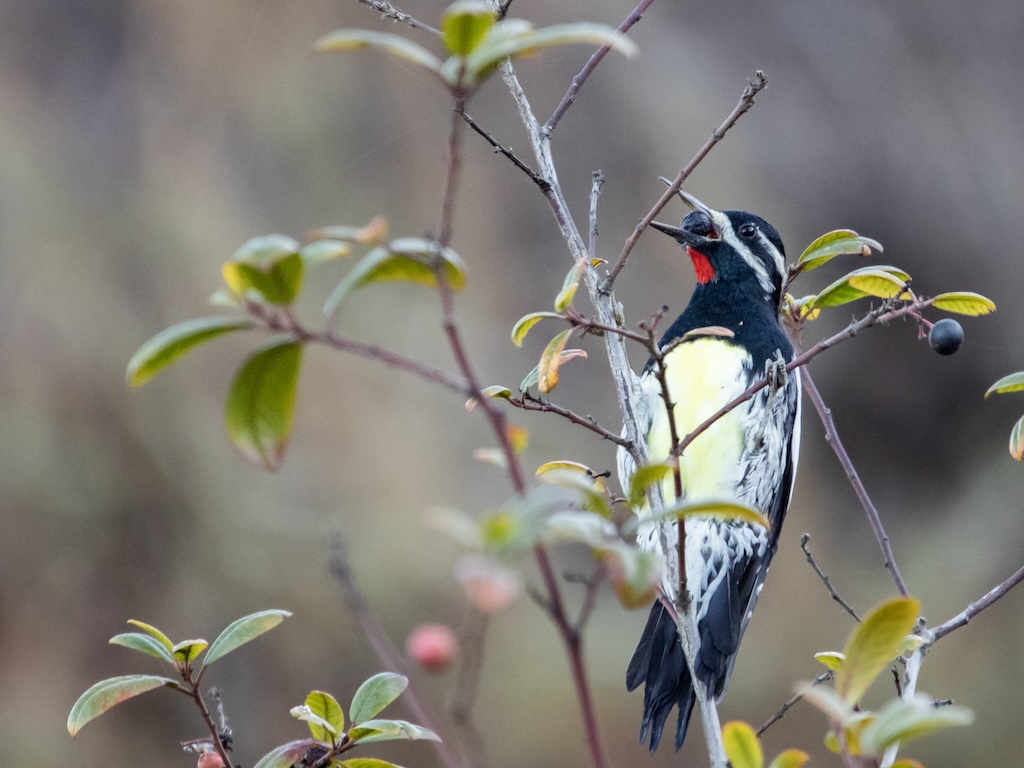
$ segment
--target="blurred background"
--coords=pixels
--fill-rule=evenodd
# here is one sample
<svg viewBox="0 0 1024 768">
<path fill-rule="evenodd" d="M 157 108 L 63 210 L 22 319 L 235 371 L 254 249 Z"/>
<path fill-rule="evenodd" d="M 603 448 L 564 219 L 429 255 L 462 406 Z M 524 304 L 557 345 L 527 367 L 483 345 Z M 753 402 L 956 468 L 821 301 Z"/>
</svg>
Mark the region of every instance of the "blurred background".
<svg viewBox="0 0 1024 768">
<path fill-rule="evenodd" d="M 283 470 L 272 477 L 243 462 L 225 439 L 221 411 L 230 376 L 256 338 L 229 338 L 203 348 L 138 392 L 125 389 L 124 365 L 143 340 L 178 320 L 214 313 L 204 301 L 220 284 L 219 265 L 249 236 L 387 217 L 396 236 L 436 232 L 448 108 L 440 86 L 410 66 L 373 52 L 332 56 L 312 54 L 313 41 L 335 28 L 359 25 L 435 42 L 350 0 L 0 0 L 0 649 L 0 737 L 7 764 L 190 766 L 177 743 L 203 735 L 200 722 L 183 697 L 151 692 L 105 715 L 69 740 L 64 723 L 77 694 L 103 676 L 159 670 L 157 661 L 105 643 L 132 617 L 156 624 L 176 638 L 213 637 L 235 617 L 269 607 L 290 609 L 294 618 L 213 668 L 206 682 L 222 687 L 243 765 L 306 729 L 287 714 L 314 687 L 334 692 L 342 702 L 380 665 L 342 602 L 326 568 L 329 536 L 343 530 L 368 599 L 397 643 L 424 620 L 460 624 L 466 605 L 451 569 L 460 548 L 425 525 L 425 509 L 446 504 L 478 515 L 510 493 L 499 470 L 472 461 L 472 450 L 492 442 L 480 413 L 467 414 L 460 399 L 368 361 L 311 348 L 306 358 L 292 447 Z M 1024 399 L 981 396 L 997 377 L 1023 368 L 1021 222 L 1024 203 L 1024 104 L 1020 84 L 1024 6 L 1007 0 L 738 3 L 661 1 L 631 33 L 643 52 L 636 59 L 606 58 L 558 129 L 554 144 L 562 185 L 582 223 L 593 169 L 604 170 L 599 255 L 609 260 L 663 189 L 657 175 L 674 176 L 731 109 L 755 68 L 765 69 L 771 85 L 687 184 L 708 205 L 755 210 L 777 226 L 793 257 L 824 231 L 848 226 L 885 244 L 884 262 L 909 270 L 920 293 L 970 289 L 990 296 L 1001 309 L 994 317 L 963 320 L 967 342 L 954 358 L 933 354 L 911 323 L 871 331 L 815 361 L 812 370 L 890 534 L 904 575 L 931 623 L 945 621 L 1020 566 L 1024 551 L 1024 470 L 1007 456 L 1006 440 Z M 862 612 L 895 592 L 867 523 L 811 409 L 805 409 L 801 474 L 781 544 L 721 714 L 760 724 L 819 669 L 813 652 L 840 648 L 853 623 L 831 599 L 798 550 L 802 531 L 838 590 Z M 484 381 L 514 386 L 535 363 L 546 337 L 535 332 L 521 351 L 507 337 L 518 316 L 548 307 L 570 262 L 546 204 L 526 178 L 469 134 L 454 244 L 471 268 L 458 313 Z M 587 758 L 561 643 L 537 607 L 523 598 L 493 622 L 476 711 L 491 766 L 586 765 Z M 973 708 L 977 724 L 911 744 L 907 752 L 930 767 L 1012 765 L 1024 749 L 1018 706 L 1024 679 L 1024 593 L 1017 591 L 933 648 L 920 689 Z M 600 596 L 586 648 L 602 725 L 614 765 L 676 765 L 679 759 L 667 746 L 652 760 L 636 742 L 642 695 L 624 691 L 624 671 L 647 612 L 624 612 L 605 589 Z M 342 317 L 343 331 L 453 370 L 430 290 L 376 286 L 354 297 Z M 630 323 L 686 303 L 694 278 L 677 245 L 654 233 L 643 237 L 617 287 Z M 562 457 L 612 469 L 615 453 L 588 433 L 550 418 L 513 414 L 532 433 L 527 468 Z M 617 430 L 615 398 L 597 344 L 590 359 L 568 364 L 556 398 Z M 538 113 L 544 120 L 590 52 L 574 46 L 524 60 L 518 71 Z M 544 24 L 585 19 L 617 25 L 633 5 L 619 0 L 515 0 L 512 13 Z M 765 735 L 768 752 L 803 746 L 820 766 L 839 764 L 820 747 L 825 717 L 801 704 Z M 474 118 L 528 160 L 528 147 L 509 97 L 495 79 L 469 105 Z M 383 745 L 373 753 L 409 766 L 439 765 L 429 744 Z M 311 320 L 346 264 L 319 272 L 302 309 Z M 797 291 L 811 293 L 855 266 L 845 260 L 806 276 Z M 812 341 L 841 327 L 867 305 L 838 309 L 811 329 Z M 445 1 L 407 0 L 403 9 L 435 25 Z M 419 674 L 414 681 L 441 708 L 450 680 Z M 583 569 L 585 553 L 561 552 L 559 568 Z M 661 218 L 676 221 L 686 213 L 678 203 Z M 702 755 L 697 734 L 683 755 Z"/>
</svg>

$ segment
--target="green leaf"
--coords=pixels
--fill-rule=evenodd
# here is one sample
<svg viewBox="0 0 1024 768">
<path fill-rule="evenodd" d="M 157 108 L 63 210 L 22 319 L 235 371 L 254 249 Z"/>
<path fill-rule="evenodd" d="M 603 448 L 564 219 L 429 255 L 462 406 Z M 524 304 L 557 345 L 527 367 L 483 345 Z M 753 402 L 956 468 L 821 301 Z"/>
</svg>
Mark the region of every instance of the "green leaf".
<svg viewBox="0 0 1024 768">
<path fill-rule="evenodd" d="M 350 708 L 350 717 L 353 722 L 361 725 L 375 716 L 397 698 L 408 687 L 408 679 L 402 675 L 386 672 L 382 672 L 371 677 L 362 684 L 354 695 Z"/>
<path fill-rule="evenodd" d="M 127 623 L 142 630 L 156 639 L 170 652 L 173 648 L 174 644 L 163 632 L 156 627 L 140 621 L 132 619 L 127 621 Z"/>
<path fill-rule="evenodd" d="M 73 738 L 86 723 L 122 702 L 147 691 L 163 686 L 178 688 L 177 681 L 168 678 L 150 675 L 129 675 L 106 679 L 95 684 L 82 694 L 75 703 L 68 717 L 67 728 Z"/>
<path fill-rule="evenodd" d="M 365 30 L 343 29 L 324 36 L 315 45 L 316 50 L 323 52 L 340 52 L 372 47 L 377 48 L 389 54 L 406 60 L 437 74 L 441 65 L 441 61 L 425 48 L 398 35 Z"/>
<path fill-rule="evenodd" d="M 441 24 L 442 41 L 449 53 L 458 56 L 466 56 L 474 50 L 495 22 L 494 12 L 487 2 L 480 0 L 457 0 L 446 9 L 442 17 Z"/>
<path fill-rule="evenodd" d="M 585 544 L 594 549 L 605 548 L 609 542 L 617 539 L 617 527 L 604 516 L 593 512 L 577 510 L 565 510 L 553 513 L 544 522 L 542 534 L 546 543 L 569 543 L 576 542 Z"/>
<path fill-rule="evenodd" d="M 333 239 L 322 239 L 310 243 L 302 247 L 299 253 L 304 263 L 308 266 L 317 266 L 325 262 L 345 257 L 351 254 L 351 246 L 344 241 Z"/>
<path fill-rule="evenodd" d="M 531 328 L 541 320 L 547 318 L 556 318 L 561 319 L 563 316 L 555 312 L 540 311 L 527 314 L 520 318 L 513 328 L 511 335 L 513 343 L 518 347 L 522 347 L 525 337 Z"/>
<path fill-rule="evenodd" d="M 189 663 L 195 659 L 200 653 L 208 647 L 208 642 L 202 639 L 183 640 L 176 644 L 172 650 L 174 659 L 183 663 Z"/>
<path fill-rule="evenodd" d="M 325 303 L 324 312 L 330 319 L 334 317 L 341 303 L 353 290 L 377 282 L 409 282 L 430 287 L 438 287 L 437 263 L 439 259 L 448 285 L 454 291 L 463 290 L 466 280 L 466 266 L 457 253 L 448 247 L 439 251 L 437 243 L 425 238 L 400 238 L 390 242 L 387 247 L 377 247 L 368 252 L 337 285 Z"/>
<path fill-rule="evenodd" d="M 294 765 L 298 764 L 316 742 L 309 739 L 304 739 L 282 744 L 264 755 L 252 768 L 290 768 Z"/>
<path fill-rule="evenodd" d="M 508 399 L 512 396 L 512 392 L 509 388 L 499 385 L 491 385 L 482 389 L 481 393 L 484 397 L 491 398 L 497 398 Z M 469 398 L 466 402 L 465 407 L 468 412 L 472 412 L 479 402 L 476 398 Z"/>
<path fill-rule="evenodd" d="M 697 502 L 691 502 L 684 499 L 674 503 L 655 514 L 635 518 L 622 527 L 624 535 L 635 535 L 640 526 L 671 519 L 683 519 L 691 517 L 702 517 L 722 521 L 738 521 L 769 528 L 768 519 L 754 508 L 733 500 L 723 499 L 708 499 Z"/>
<path fill-rule="evenodd" d="M 840 652 L 829 651 L 831 652 L 823 652 L 815 653 L 814 658 L 832 671 L 837 671 L 842 665 L 845 660 L 845 656 Z"/>
<path fill-rule="evenodd" d="M 298 244 L 293 238 L 280 234 L 252 237 L 236 250 L 232 257 L 232 261 L 246 263 L 263 268 L 268 267 L 298 252 L 299 248 Z"/>
<path fill-rule="evenodd" d="M 801 750 L 795 749 L 787 749 L 781 753 L 770 763 L 769 768 L 802 768 L 810 759 L 809 755 Z"/>
<path fill-rule="evenodd" d="M 243 296 L 254 294 L 261 300 L 274 305 L 282 306 L 292 304 L 297 297 L 302 285 L 304 266 L 303 257 L 296 251 L 272 262 L 256 263 L 241 261 L 227 261 L 222 268 L 222 275 L 229 288 L 236 293 Z"/>
<path fill-rule="evenodd" d="M 571 304 L 578 288 L 583 271 L 586 262 L 585 258 L 581 258 L 577 262 L 569 271 L 564 279 L 562 288 L 556 298 L 554 304 L 555 312 L 564 312 Z"/>
<path fill-rule="evenodd" d="M 891 768 L 926 768 L 923 764 L 918 761 L 911 759 L 900 759 L 892 764 Z"/>
<path fill-rule="evenodd" d="M 350 740 L 365 743 L 403 739 L 408 740 L 429 740 L 438 741 L 442 740 L 432 731 L 424 727 L 402 720 L 372 719 L 351 728 L 348 733 Z"/>
<path fill-rule="evenodd" d="M 851 287 L 861 291 L 870 296 L 887 299 L 898 296 L 905 291 L 905 281 L 886 271 L 879 269 L 865 270 L 850 276 L 849 283 Z"/>
<path fill-rule="evenodd" d="M 985 393 L 985 398 L 994 393 L 1010 393 L 1024 390 L 1024 371 L 1020 371 L 1003 377 L 996 381 Z"/>
<path fill-rule="evenodd" d="M 658 593 L 663 575 L 663 564 L 660 554 L 650 551 L 641 550 L 621 542 L 602 551 L 602 559 L 609 581 L 618 600 L 627 609 L 647 608 Z"/>
<path fill-rule="evenodd" d="M 520 392 L 525 392 L 532 386 L 538 384 L 540 376 L 540 366 L 538 365 L 522 381 L 519 386 Z M 569 360 L 579 357 L 586 359 L 588 355 L 585 350 L 579 349 L 569 349 L 561 352 L 559 358 L 559 364 L 563 364 Z"/>
<path fill-rule="evenodd" d="M 855 713 L 852 707 L 840 697 L 834 688 L 822 685 L 808 687 L 808 683 L 801 683 L 797 688 L 797 692 L 803 694 L 803 700 L 825 713 L 829 719 L 842 723 L 847 723 Z"/>
<path fill-rule="evenodd" d="M 154 336 L 141 346 L 128 363 L 127 372 L 127 381 L 130 386 L 137 387 L 145 383 L 157 373 L 199 345 L 230 332 L 252 328 L 254 324 L 251 320 L 227 317 L 209 317 L 186 321 L 167 328 Z"/>
<path fill-rule="evenodd" d="M 1009 451 L 1012 457 L 1019 461 L 1024 460 L 1024 416 L 1016 422 L 1011 432 L 1009 443 Z"/>
<path fill-rule="evenodd" d="M 557 386 L 559 379 L 559 370 L 562 360 L 561 355 L 567 342 L 572 329 L 566 329 L 553 337 L 542 353 L 538 367 L 538 390 L 542 393 L 549 393 Z"/>
<path fill-rule="evenodd" d="M 851 280 L 866 273 L 873 273 L 883 272 L 898 279 L 904 284 L 909 278 L 909 274 L 895 267 L 887 266 L 876 266 L 855 270 L 834 282 L 818 293 L 811 305 L 811 309 L 839 306 L 870 295 L 867 291 L 850 284 Z M 875 288 L 878 281 L 865 280 L 865 284 Z M 889 283 L 876 286 L 883 287 Z M 880 279 L 885 281 L 885 277 Z"/>
<path fill-rule="evenodd" d="M 975 717 L 969 709 L 955 705 L 938 707 L 928 698 L 919 694 L 909 699 L 894 699 L 877 712 L 875 719 L 861 734 L 861 748 L 869 754 L 879 755 L 888 747 L 896 743 L 917 738 L 946 727 L 970 725 Z"/>
<path fill-rule="evenodd" d="M 574 508 L 578 506 L 607 518 L 611 518 L 611 507 L 607 492 L 607 487 L 602 478 L 598 478 L 589 472 L 582 473 L 570 466 L 566 469 L 549 468 L 542 472 L 538 470 L 537 476 L 549 484 L 572 494 L 559 502 L 561 506 L 570 505 Z"/>
<path fill-rule="evenodd" d="M 825 234 L 813 241 L 803 252 L 796 263 L 802 270 L 812 270 L 826 263 L 835 257 L 845 255 L 869 256 L 872 250 L 882 252 L 882 246 L 875 240 L 860 236 L 852 230 L 837 230 Z"/>
<path fill-rule="evenodd" d="M 851 706 L 857 703 L 874 680 L 898 655 L 907 635 L 911 633 L 919 613 L 919 601 L 906 597 L 898 597 L 885 602 L 871 612 L 856 629 L 844 649 L 845 661 L 836 673 L 835 690 L 842 699 Z"/>
<path fill-rule="evenodd" d="M 630 480 L 628 492 L 628 500 L 631 507 L 636 508 L 640 507 L 645 503 L 647 487 L 658 484 L 673 473 L 672 464 L 660 463 L 638 467 Z"/>
<path fill-rule="evenodd" d="M 140 633 L 123 633 L 110 638 L 109 643 L 121 646 L 145 653 L 166 662 L 173 664 L 174 659 L 171 653 L 164 644 L 154 637 Z"/>
<path fill-rule="evenodd" d="M 334 742 L 336 736 L 344 732 L 345 720 L 343 711 L 336 699 L 331 694 L 321 691 L 311 691 L 307 696 L 304 703 L 307 708 L 322 721 L 324 725 L 315 725 L 311 720 L 309 724 L 313 737 L 321 741 Z"/>
<path fill-rule="evenodd" d="M 292 430 L 296 391 L 303 349 L 302 344 L 289 339 L 274 341 L 253 354 L 237 373 L 228 394 L 225 415 L 228 436 L 244 457 L 270 471 L 276 471 L 281 465 Z"/>
<path fill-rule="evenodd" d="M 931 301 L 932 306 L 950 312 L 967 316 L 979 316 L 996 312 L 996 306 L 993 301 L 979 294 L 970 292 L 951 292 L 937 295 Z"/>
<path fill-rule="evenodd" d="M 247 643 L 278 625 L 286 618 L 292 616 L 290 612 L 278 609 L 271 609 L 252 614 L 238 619 L 225 628 L 214 641 L 204 659 L 206 666 L 242 645 Z"/>
<path fill-rule="evenodd" d="M 608 47 L 630 57 L 638 52 L 637 46 L 627 37 L 613 28 L 605 25 L 585 22 L 555 25 L 537 30 L 517 20 L 505 20 L 494 25 L 465 60 L 466 69 L 477 79 L 481 79 L 491 72 L 503 59 L 529 53 L 541 48 L 581 43 Z"/>
<path fill-rule="evenodd" d="M 346 768 L 399 768 L 399 766 L 389 762 L 375 758 L 354 758 L 336 763 Z"/>
<path fill-rule="evenodd" d="M 752 727 L 747 723 L 740 721 L 732 721 L 725 724 L 722 729 L 722 736 L 723 746 L 732 768 L 763 768 L 763 752 L 759 741 Z"/>
<path fill-rule="evenodd" d="M 304 704 L 290 708 L 289 713 L 298 720 L 306 722 L 309 727 L 314 739 L 331 743 L 335 743 L 337 734 L 331 724 L 324 718 L 314 712 L 308 704 Z"/>
</svg>

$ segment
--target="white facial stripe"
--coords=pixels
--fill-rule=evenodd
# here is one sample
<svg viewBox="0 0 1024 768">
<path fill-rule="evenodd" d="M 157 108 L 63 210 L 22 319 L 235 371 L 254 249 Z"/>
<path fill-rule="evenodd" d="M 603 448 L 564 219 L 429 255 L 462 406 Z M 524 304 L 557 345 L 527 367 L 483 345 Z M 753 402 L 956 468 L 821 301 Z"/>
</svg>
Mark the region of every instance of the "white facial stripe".
<svg viewBox="0 0 1024 768">
<path fill-rule="evenodd" d="M 773 281 L 762 261 L 751 253 L 749 247 L 743 243 L 732 227 L 732 223 L 725 214 L 717 211 L 708 211 L 711 218 L 722 239 L 734 248 L 754 272 L 767 297 L 771 296 L 775 290 Z M 771 250 L 779 266 L 779 273 L 782 274 L 782 262 L 781 255 L 772 245 Z M 762 241 L 771 244 L 760 231 L 758 234 Z"/>
<path fill-rule="evenodd" d="M 758 236 L 768 252 L 772 257 L 775 263 L 776 269 L 778 274 L 783 275 L 786 273 L 785 264 L 785 260 L 782 253 L 778 249 L 764 233 L 759 230 Z"/>
</svg>

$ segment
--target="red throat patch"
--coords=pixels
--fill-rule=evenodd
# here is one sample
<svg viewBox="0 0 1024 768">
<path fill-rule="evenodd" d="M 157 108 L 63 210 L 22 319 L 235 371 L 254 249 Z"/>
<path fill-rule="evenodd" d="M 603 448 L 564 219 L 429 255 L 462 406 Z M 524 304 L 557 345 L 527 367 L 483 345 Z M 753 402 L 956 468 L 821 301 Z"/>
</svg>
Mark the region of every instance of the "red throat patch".
<svg viewBox="0 0 1024 768">
<path fill-rule="evenodd" d="M 686 250 L 693 264 L 697 281 L 702 285 L 710 282 L 715 276 L 715 271 L 707 256 L 691 247 L 687 245 Z"/>
</svg>

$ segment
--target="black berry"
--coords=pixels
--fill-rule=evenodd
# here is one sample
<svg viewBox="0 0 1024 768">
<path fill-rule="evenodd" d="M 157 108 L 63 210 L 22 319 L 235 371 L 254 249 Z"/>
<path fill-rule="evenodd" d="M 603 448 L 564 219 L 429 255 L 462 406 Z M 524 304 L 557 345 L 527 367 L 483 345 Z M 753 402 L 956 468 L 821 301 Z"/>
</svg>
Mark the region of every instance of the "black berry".
<svg viewBox="0 0 1024 768">
<path fill-rule="evenodd" d="M 932 327 L 928 336 L 929 344 L 934 351 L 941 355 L 952 355 L 959 349 L 964 339 L 964 332 L 962 327 L 956 320 L 945 318 L 936 322 Z"/>
</svg>

